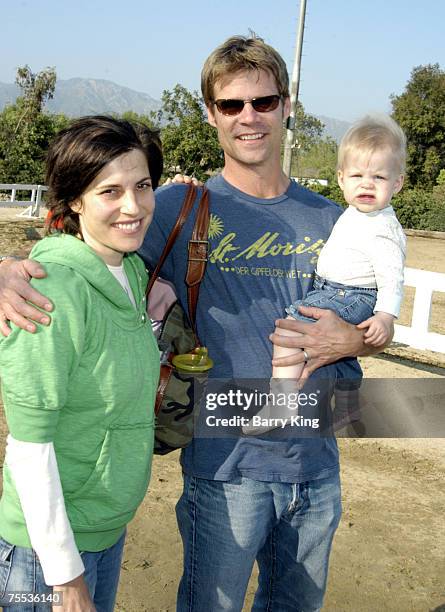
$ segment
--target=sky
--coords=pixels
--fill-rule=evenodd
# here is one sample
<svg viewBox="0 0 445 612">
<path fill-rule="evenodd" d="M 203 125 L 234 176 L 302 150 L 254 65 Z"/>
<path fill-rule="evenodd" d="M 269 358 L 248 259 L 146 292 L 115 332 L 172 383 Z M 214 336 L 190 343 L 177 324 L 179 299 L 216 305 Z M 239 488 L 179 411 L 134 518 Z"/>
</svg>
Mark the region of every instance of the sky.
<svg viewBox="0 0 445 612">
<path fill-rule="evenodd" d="M 199 90 L 201 67 L 208 54 L 229 36 L 254 31 L 280 52 L 292 75 L 300 4 L 299 0 L 225 0 L 216 2 L 199 0 L 75 0 L 0 0 L 2 31 L 0 47 L 0 82 L 14 82 L 16 67 L 28 64 L 35 73 L 48 66 L 55 66 L 58 78 L 65 79 L 76 77 L 106 79 L 160 99 L 163 91 L 179 83 L 192 90 Z M 308 113 L 351 121 L 368 112 L 391 112 L 390 95 L 402 93 L 414 66 L 437 62 L 445 70 L 445 0 L 315 0 L 307 0 L 307 6 L 299 97 Z"/>
</svg>

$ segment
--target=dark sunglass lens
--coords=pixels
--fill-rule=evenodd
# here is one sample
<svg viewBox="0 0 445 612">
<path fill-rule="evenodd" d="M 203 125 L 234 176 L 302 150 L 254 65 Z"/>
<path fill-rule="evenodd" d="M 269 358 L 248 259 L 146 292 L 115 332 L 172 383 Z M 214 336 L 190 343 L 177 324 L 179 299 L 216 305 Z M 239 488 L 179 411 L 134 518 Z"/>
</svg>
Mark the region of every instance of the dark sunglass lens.
<svg viewBox="0 0 445 612">
<path fill-rule="evenodd" d="M 226 115 L 234 115 L 239 114 L 242 110 L 244 106 L 244 102 L 242 100 L 232 99 L 225 99 L 216 101 L 217 109 L 222 113 Z"/>
<path fill-rule="evenodd" d="M 275 110 L 279 104 L 280 98 L 278 95 L 273 95 L 267 96 L 262 97 L 252 100 L 252 105 L 256 112 L 267 112 Z"/>
</svg>

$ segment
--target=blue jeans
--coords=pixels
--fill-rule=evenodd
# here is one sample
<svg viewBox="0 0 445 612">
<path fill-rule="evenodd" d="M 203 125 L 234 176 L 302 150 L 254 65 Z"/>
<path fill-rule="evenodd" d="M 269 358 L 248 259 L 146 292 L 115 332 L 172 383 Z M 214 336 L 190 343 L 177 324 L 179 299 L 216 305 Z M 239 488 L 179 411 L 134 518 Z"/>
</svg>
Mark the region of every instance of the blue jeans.
<svg viewBox="0 0 445 612">
<path fill-rule="evenodd" d="M 51 594 L 53 589 L 45 584 L 42 569 L 38 559 L 33 549 L 11 545 L 0 537 L 0 604 L 5 612 L 51 612 L 52 608 L 51 604 L 40 604 L 26 603 L 8 606 L 10 594 L 20 592 L 31 594 Z M 113 612 L 119 578 L 125 535 L 124 533 L 116 544 L 100 552 L 85 552 L 81 553 L 85 569 L 84 577 L 97 612 Z"/>
<path fill-rule="evenodd" d="M 184 547 L 184 573 L 180 583 L 177 612 L 196 612 L 241 611 L 249 579 L 256 558 L 259 568 L 259 583 L 252 610 L 256 612 L 314 612 L 321 609 L 326 586 L 329 556 L 333 537 L 341 516 L 340 480 L 337 474 L 328 478 L 297 484 L 256 481 L 243 477 L 227 482 L 206 480 L 188 476 L 184 476 L 184 490 L 176 508 L 178 523 Z"/>
<path fill-rule="evenodd" d="M 298 306 L 302 305 L 332 310 L 346 322 L 356 325 L 373 316 L 377 297 L 377 289 L 348 286 L 332 282 L 315 275 L 313 286 L 304 299 L 295 302 L 285 309 L 286 313 L 298 320 L 313 322 L 316 320 L 305 316 L 298 311 Z M 337 378 L 336 387 L 346 390 L 360 387 L 362 376 L 361 368 L 355 358 L 346 358 L 336 362 Z"/>
</svg>

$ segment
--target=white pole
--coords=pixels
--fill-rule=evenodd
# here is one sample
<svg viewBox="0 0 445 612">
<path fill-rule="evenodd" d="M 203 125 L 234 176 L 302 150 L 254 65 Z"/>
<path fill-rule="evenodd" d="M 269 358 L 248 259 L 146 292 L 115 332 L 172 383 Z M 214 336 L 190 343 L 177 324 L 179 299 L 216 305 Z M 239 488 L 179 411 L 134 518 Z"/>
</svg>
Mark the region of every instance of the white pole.
<svg viewBox="0 0 445 612">
<path fill-rule="evenodd" d="M 283 172 L 289 177 L 291 172 L 292 154 L 294 141 L 294 135 L 296 119 L 296 111 L 299 89 L 302 50 L 304 33 L 306 6 L 306 0 L 300 0 L 300 6 L 299 25 L 297 33 L 296 48 L 294 64 L 291 83 L 290 99 L 291 109 L 289 118 L 287 122 L 286 137 L 284 148 L 283 165 Z"/>
</svg>

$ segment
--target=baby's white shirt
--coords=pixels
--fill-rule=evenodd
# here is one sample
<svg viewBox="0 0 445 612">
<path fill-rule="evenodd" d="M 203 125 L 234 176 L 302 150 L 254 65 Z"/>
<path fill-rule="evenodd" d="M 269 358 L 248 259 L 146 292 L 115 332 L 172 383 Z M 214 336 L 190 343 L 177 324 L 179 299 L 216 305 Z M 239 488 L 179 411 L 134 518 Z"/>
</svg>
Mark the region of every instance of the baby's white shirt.
<svg viewBox="0 0 445 612">
<path fill-rule="evenodd" d="M 320 253 L 317 265 L 317 274 L 330 281 L 350 286 L 372 288 L 378 288 L 377 301 L 374 311 L 388 312 L 398 318 L 403 296 L 403 273 L 406 251 L 406 237 L 392 207 L 389 206 L 381 210 L 367 213 L 361 212 L 350 205 L 337 221 L 328 240 Z"/>
</svg>

